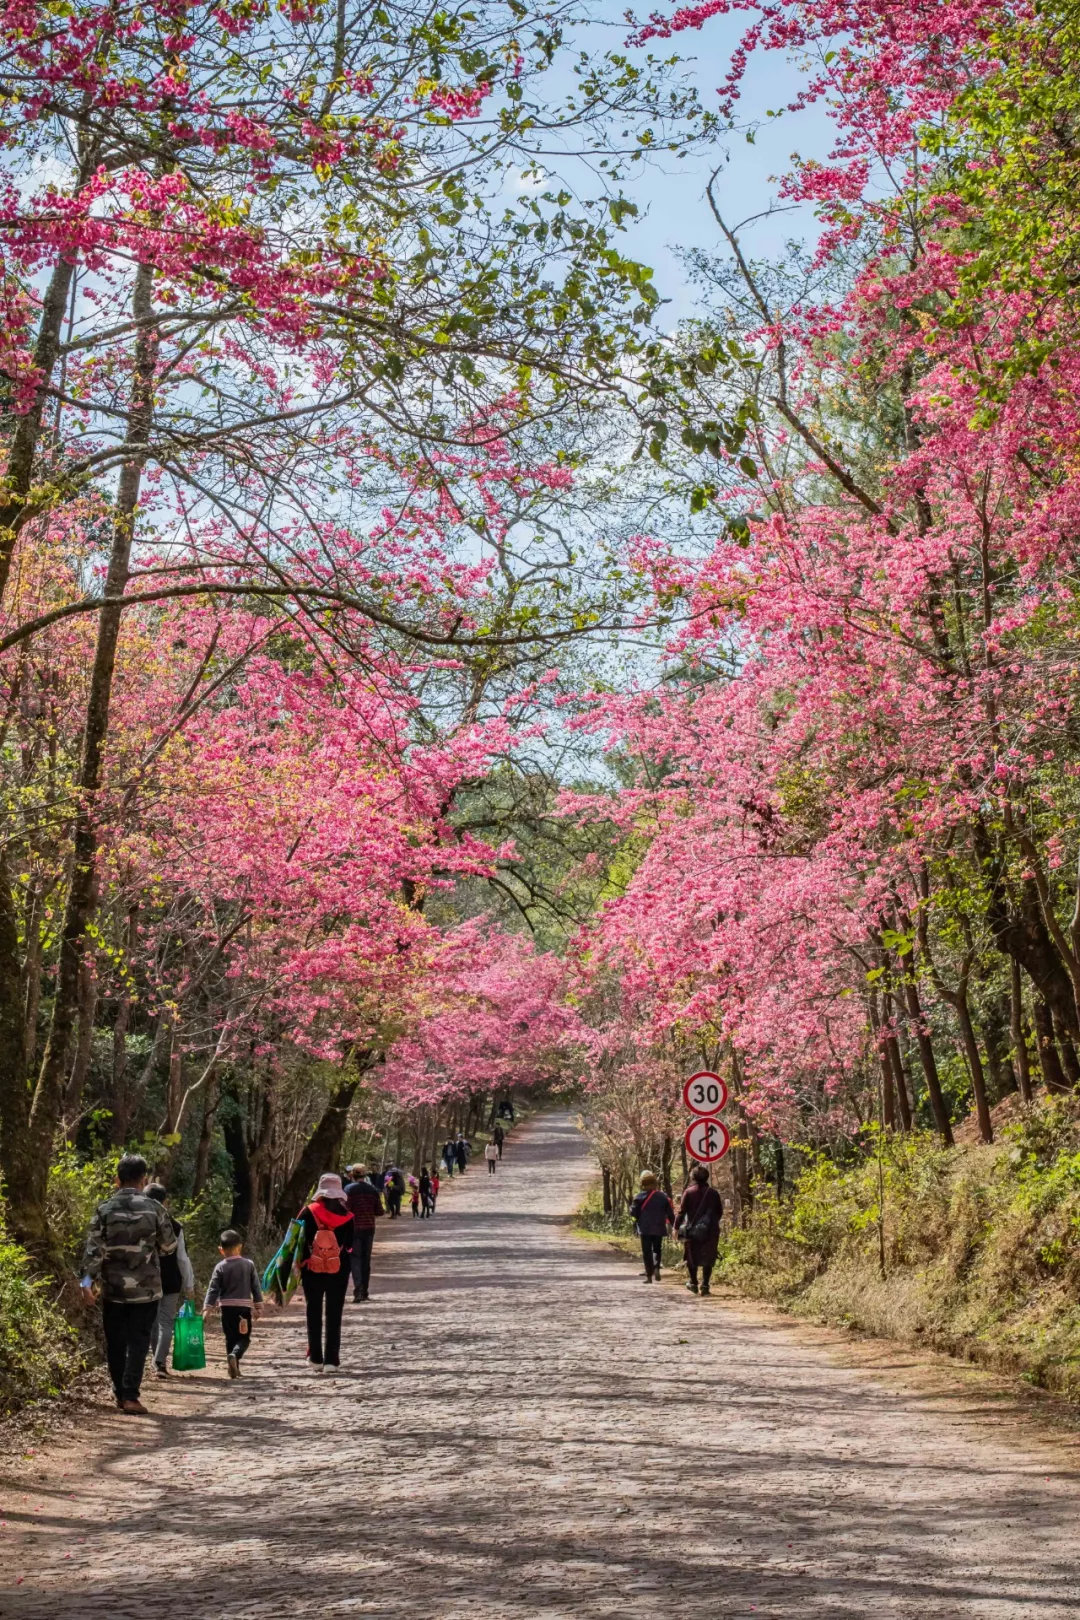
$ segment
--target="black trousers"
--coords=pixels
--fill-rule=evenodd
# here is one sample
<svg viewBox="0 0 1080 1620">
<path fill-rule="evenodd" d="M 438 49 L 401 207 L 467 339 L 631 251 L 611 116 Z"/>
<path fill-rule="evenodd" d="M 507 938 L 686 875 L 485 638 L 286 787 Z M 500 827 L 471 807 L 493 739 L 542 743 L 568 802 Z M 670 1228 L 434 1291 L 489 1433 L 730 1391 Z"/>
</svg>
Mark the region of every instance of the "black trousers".
<svg viewBox="0 0 1080 1620">
<path fill-rule="evenodd" d="M 306 1269 L 302 1272 L 302 1285 L 305 1295 L 309 1361 L 316 1365 L 326 1364 L 339 1365 L 342 1318 L 350 1270 L 343 1264 L 338 1273 L 312 1273 Z"/>
<path fill-rule="evenodd" d="M 250 1346 L 252 1331 L 253 1312 L 249 1307 L 223 1306 L 221 1308 L 221 1324 L 226 1342 L 227 1354 L 235 1355 L 239 1361 Z M 246 1319 L 247 1328 L 241 1331 L 240 1323 Z"/>
<path fill-rule="evenodd" d="M 354 1236 L 351 1263 L 351 1272 L 354 1288 L 363 1298 L 368 1295 L 370 1284 L 372 1251 L 375 1232 L 373 1228 L 356 1232 Z"/>
<path fill-rule="evenodd" d="M 158 1300 L 141 1303 L 127 1303 L 104 1300 L 102 1305 L 104 1334 L 107 1348 L 107 1365 L 117 1400 L 138 1400 L 142 1378 L 158 1310 Z"/>
<path fill-rule="evenodd" d="M 650 1275 L 660 1271 L 663 1239 L 663 1235 L 648 1235 L 642 1234 L 640 1240 L 646 1272 Z"/>
</svg>

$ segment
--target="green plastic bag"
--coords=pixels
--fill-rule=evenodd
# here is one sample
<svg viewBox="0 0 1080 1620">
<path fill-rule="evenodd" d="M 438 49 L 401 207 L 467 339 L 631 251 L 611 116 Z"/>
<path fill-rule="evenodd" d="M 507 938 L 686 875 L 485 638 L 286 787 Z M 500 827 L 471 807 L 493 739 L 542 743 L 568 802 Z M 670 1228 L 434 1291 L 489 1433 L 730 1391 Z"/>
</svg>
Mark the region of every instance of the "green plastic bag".
<svg viewBox="0 0 1080 1620">
<path fill-rule="evenodd" d="M 174 1326 L 173 1367 L 175 1371 L 188 1371 L 205 1369 L 206 1361 L 203 1318 L 197 1314 L 190 1302 L 185 1302 L 176 1318 Z"/>
</svg>

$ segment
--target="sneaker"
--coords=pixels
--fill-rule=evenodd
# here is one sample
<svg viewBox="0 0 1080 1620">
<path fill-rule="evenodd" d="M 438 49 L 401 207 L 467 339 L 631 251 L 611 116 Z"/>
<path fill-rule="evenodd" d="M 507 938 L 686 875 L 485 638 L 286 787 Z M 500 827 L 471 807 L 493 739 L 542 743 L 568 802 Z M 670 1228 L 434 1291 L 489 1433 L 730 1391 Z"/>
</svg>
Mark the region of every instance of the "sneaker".
<svg viewBox="0 0 1080 1620">
<path fill-rule="evenodd" d="M 166 1380 L 170 1375 L 166 1367 L 154 1364 L 154 1376 L 160 1380 Z"/>
<path fill-rule="evenodd" d="M 127 1398 L 123 1400 L 119 1403 L 120 1409 L 125 1415 L 148 1415 L 148 1409 L 142 1404 L 140 1400 Z"/>
<path fill-rule="evenodd" d="M 687 1290 L 693 1294 L 697 1295 L 699 1292 L 698 1284 L 694 1281 L 688 1281 L 685 1286 Z"/>
<path fill-rule="evenodd" d="M 239 1377 L 239 1364 L 238 1359 L 235 1353 L 231 1352 L 227 1356 L 228 1375 L 232 1379 Z"/>
<path fill-rule="evenodd" d="M 339 1364 L 326 1362 L 323 1368 L 324 1375 L 332 1377 L 338 1376 L 340 1371 Z"/>
<path fill-rule="evenodd" d="M 357 1303 L 362 1302 L 364 1296 L 360 1290 L 356 1288 L 352 1295 L 352 1302 Z"/>
<path fill-rule="evenodd" d="M 307 1371 L 312 1374 L 322 1374 L 324 1369 L 323 1364 L 310 1361 L 307 1362 Z"/>
<path fill-rule="evenodd" d="M 710 1286 L 706 1284 L 701 1286 L 700 1292 L 702 1296 L 711 1296 L 711 1291 Z"/>
<path fill-rule="evenodd" d="M 643 1280 L 645 1284 L 651 1284 L 653 1280 L 652 1274 L 647 1272 Z"/>
</svg>

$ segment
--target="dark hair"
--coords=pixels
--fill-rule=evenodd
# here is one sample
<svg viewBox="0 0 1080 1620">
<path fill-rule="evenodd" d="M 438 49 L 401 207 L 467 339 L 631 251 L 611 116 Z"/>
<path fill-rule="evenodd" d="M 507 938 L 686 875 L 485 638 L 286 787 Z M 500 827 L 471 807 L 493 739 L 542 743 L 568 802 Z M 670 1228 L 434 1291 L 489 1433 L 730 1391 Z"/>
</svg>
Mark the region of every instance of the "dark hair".
<svg viewBox="0 0 1080 1620">
<path fill-rule="evenodd" d="M 146 1188 L 147 1195 L 158 1202 L 164 1204 L 167 1196 L 167 1190 L 165 1186 L 159 1182 L 154 1182 Z"/>
<path fill-rule="evenodd" d="M 117 1179 L 121 1186 L 133 1185 L 148 1175 L 148 1166 L 146 1160 L 138 1154 L 126 1154 L 119 1160 L 116 1173 Z"/>
<path fill-rule="evenodd" d="M 219 1241 L 222 1248 L 229 1248 L 241 1246 L 243 1241 L 241 1235 L 233 1229 L 229 1228 L 221 1232 Z"/>
<path fill-rule="evenodd" d="M 692 1179 L 697 1185 L 702 1186 L 708 1183 L 710 1178 L 709 1171 L 705 1165 L 696 1165 L 692 1172 Z"/>
</svg>

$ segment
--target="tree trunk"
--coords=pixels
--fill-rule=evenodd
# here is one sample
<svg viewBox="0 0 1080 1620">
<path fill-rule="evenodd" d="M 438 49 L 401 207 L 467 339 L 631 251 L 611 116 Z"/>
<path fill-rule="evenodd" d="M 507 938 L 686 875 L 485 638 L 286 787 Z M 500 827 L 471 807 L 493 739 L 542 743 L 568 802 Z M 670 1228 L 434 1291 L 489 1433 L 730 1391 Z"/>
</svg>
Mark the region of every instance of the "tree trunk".
<svg viewBox="0 0 1080 1620">
<path fill-rule="evenodd" d="M 41 897 L 36 886 L 27 906 L 25 951 L 22 971 L 24 987 L 24 1068 L 27 1075 L 34 1073 L 37 1061 L 38 1029 L 42 980 Z"/>
<path fill-rule="evenodd" d="M 1036 1039 L 1036 1047 L 1044 1083 L 1050 1093 L 1065 1093 L 1071 1089 L 1064 1073 L 1054 1038 L 1053 1022 L 1050 1010 L 1041 995 L 1037 991 L 1033 998 L 1033 1017 Z"/>
<path fill-rule="evenodd" d="M 26 1185 L 32 1177 L 29 1131 L 29 1094 L 25 1066 L 25 1013 L 19 959 L 18 922 L 5 849 L 0 848 L 0 1165 L 5 1185 Z M 13 1235 L 21 1242 L 31 1235 L 41 1243 L 45 1237 L 44 1227 L 31 1233 L 13 1210 L 8 1216 Z"/>
<path fill-rule="evenodd" d="M 6 588 L 19 531 L 33 511 L 26 502 L 34 485 L 36 451 L 41 431 L 48 386 L 55 368 L 76 260 L 60 258 L 54 266 L 43 298 L 34 355 L 34 364 L 41 378 L 31 410 L 15 418 L 3 483 L 3 497 L 0 501 L 0 599 Z M 83 175 L 83 184 L 91 171 Z"/>
<path fill-rule="evenodd" d="M 612 1179 L 610 1170 L 606 1167 L 602 1167 L 602 1186 L 603 1212 L 606 1216 L 610 1216 L 613 1210 L 612 1187 Z"/>
<path fill-rule="evenodd" d="M 908 1011 L 915 1034 L 936 1128 L 945 1146 L 952 1146 L 954 1141 L 950 1122 L 941 1088 L 931 1037 L 925 1024 L 917 987 L 911 974 L 906 973 L 904 987 Z"/>
<path fill-rule="evenodd" d="M 353 1059 L 353 1074 L 339 1083 L 328 1101 L 323 1114 L 304 1147 L 274 1206 L 274 1219 L 282 1227 L 296 1214 L 322 1173 L 336 1168 L 345 1134 L 349 1111 L 364 1072 L 370 1067 L 370 1059 L 357 1061 Z"/>
<path fill-rule="evenodd" d="M 177 1028 L 174 1021 L 171 1030 L 167 1085 L 166 1090 L 165 1111 L 162 1127 L 162 1134 L 167 1137 L 176 1134 L 179 1124 L 183 1093 L 183 1054 L 179 1041 Z"/>
<path fill-rule="evenodd" d="M 661 1153 L 661 1179 L 663 1187 L 670 1199 L 673 1195 L 671 1171 L 673 1151 L 673 1141 L 671 1135 L 664 1135 Z"/>
<path fill-rule="evenodd" d="M 250 1223 L 253 1205 L 252 1196 L 252 1179 L 243 1119 L 238 1100 L 234 1100 L 234 1106 L 229 1109 L 223 1121 L 223 1133 L 226 1149 L 233 1162 L 233 1198 L 229 1224 L 245 1233 Z"/>
<path fill-rule="evenodd" d="M 895 1031 L 894 1007 L 892 991 L 886 991 L 883 1000 L 883 1013 L 887 1028 L 884 1037 L 885 1054 L 890 1068 L 901 1125 L 905 1131 L 911 1131 L 913 1122 L 913 1113 L 900 1044 Z"/>
<path fill-rule="evenodd" d="M 86 932 L 96 905 L 98 833 L 97 810 L 109 724 L 112 689 L 121 619 L 120 607 L 100 609 L 83 736 L 73 843 L 72 871 L 60 937 L 60 948 L 50 1028 L 30 1114 L 31 1178 L 7 1186 L 13 1219 L 44 1230 L 46 1185 L 52 1145 L 60 1117 L 78 1006 L 80 969 L 86 943 Z M 127 585 L 143 469 L 146 461 L 153 408 L 157 336 L 151 323 L 153 268 L 140 264 L 136 271 L 132 303 L 134 317 L 141 325 L 136 339 L 124 461 L 119 476 L 112 528 L 112 545 L 105 585 L 106 597 L 121 597 Z"/>
<path fill-rule="evenodd" d="M 91 1061 L 94 1024 L 98 998 L 98 984 L 94 964 L 89 957 L 84 957 L 80 977 L 80 993 L 75 1054 L 64 1102 L 64 1111 L 69 1138 L 73 1134 L 81 1109 L 83 1095 Z"/>
<path fill-rule="evenodd" d="M 1023 1014 L 1022 983 L 1020 963 L 1015 958 L 1010 961 L 1011 976 L 1010 995 L 1010 1026 L 1014 1064 L 1023 1101 L 1029 1104 L 1033 1099 L 1033 1090 L 1027 1044 L 1027 1035 Z"/>
<path fill-rule="evenodd" d="M 971 1018 L 966 992 L 961 990 L 949 995 L 948 999 L 953 1006 L 959 1023 L 963 1047 L 972 1082 L 977 1118 L 981 1140 L 985 1143 L 991 1143 L 993 1139 L 992 1122 L 979 1046 Z"/>
<path fill-rule="evenodd" d="M 220 1093 L 220 1085 L 216 1072 L 207 1079 L 200 1135 L 196 1150 L 193 1179 L 192 1198 L 198 1198 L 205 1187 L 208 1179 L 210 1154 L 212 1145 L 214 1124 Z"/>
</svg>

